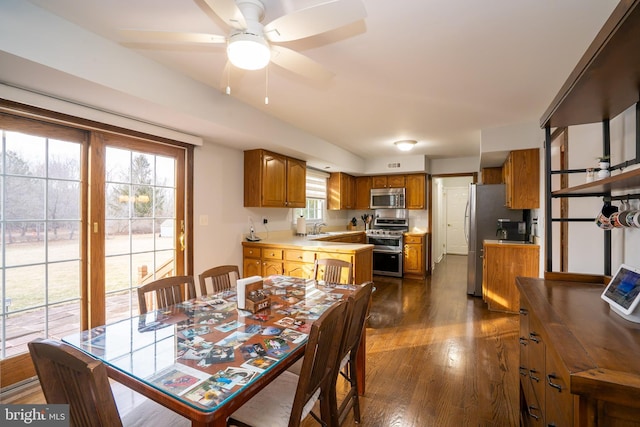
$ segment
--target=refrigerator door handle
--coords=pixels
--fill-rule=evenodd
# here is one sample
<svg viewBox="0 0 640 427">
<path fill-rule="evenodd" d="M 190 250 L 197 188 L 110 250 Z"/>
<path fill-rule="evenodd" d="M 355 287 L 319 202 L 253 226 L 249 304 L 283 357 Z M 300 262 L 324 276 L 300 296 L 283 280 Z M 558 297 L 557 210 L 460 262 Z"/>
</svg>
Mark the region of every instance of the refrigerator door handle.
<svg viewBox="0 0 640 427">
<path fill-rule="evenodd" d="M 470 215 L 469 213 L 470 201 L 468 200 L 465 207 L 464 222 L 464 229 L 465 239 L 468 244 L 469 242 L 469 237 L 470 229 L 469 231 L 470 225 Z"/>
</svg>

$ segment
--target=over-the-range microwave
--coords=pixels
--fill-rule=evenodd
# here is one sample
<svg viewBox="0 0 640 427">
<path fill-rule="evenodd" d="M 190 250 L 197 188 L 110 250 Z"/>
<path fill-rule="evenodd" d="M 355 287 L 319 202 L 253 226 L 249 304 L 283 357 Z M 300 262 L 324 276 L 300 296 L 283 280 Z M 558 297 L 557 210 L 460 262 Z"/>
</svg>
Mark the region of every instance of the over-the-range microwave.
<svg viewBox="0 0 640 427">
<path fill-rule="evenodd" d="M 405 188 L 384 188 L 382 189 L 371 189 L 370 198 L 370 209 L 405 209 Z"/>
</svg>

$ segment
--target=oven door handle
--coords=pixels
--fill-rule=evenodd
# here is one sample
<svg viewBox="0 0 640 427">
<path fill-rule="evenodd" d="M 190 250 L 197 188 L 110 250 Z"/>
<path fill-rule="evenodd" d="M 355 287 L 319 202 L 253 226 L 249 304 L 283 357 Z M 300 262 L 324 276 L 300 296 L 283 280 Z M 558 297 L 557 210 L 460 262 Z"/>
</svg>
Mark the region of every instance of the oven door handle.
<svg viewBox="0 0 640 427">
<path fill-rule="evenodd" d="M 378 253 L 385 253 L 394 254 L 398 254 L 402 253 L 402 250 L 389 250 L 373 249 L 373 252 Z"/>
</svg>

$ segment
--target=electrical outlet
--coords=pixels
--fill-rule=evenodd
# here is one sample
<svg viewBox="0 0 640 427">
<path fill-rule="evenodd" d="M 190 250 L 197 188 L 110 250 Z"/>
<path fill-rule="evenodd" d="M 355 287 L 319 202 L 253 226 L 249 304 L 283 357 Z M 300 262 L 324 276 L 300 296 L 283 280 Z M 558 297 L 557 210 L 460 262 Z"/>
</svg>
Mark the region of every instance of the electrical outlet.
<svg viewBox="0 0 640 427">
<path fill-rule="evenodd" d="M 262 223 L 264 224 L 268 224 L 268 219 L 265 217 L 262 218 Z"/>
</svg>

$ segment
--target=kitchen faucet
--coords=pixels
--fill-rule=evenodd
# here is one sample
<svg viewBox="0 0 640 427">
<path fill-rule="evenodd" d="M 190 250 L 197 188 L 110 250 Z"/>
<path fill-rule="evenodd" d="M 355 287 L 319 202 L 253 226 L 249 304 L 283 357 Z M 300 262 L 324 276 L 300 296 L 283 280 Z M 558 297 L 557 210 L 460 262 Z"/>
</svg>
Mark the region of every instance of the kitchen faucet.
<svg viewBox="0 0 640 427">
<path fill-rule="evenodd" d="M 311 233 L 315 235 L 320 234 L 321 228 L 322 226 L 326 226 L 328 224 L 324 223 L 314 223 L 313 228 L 313 232 Z"/>
</svg>

